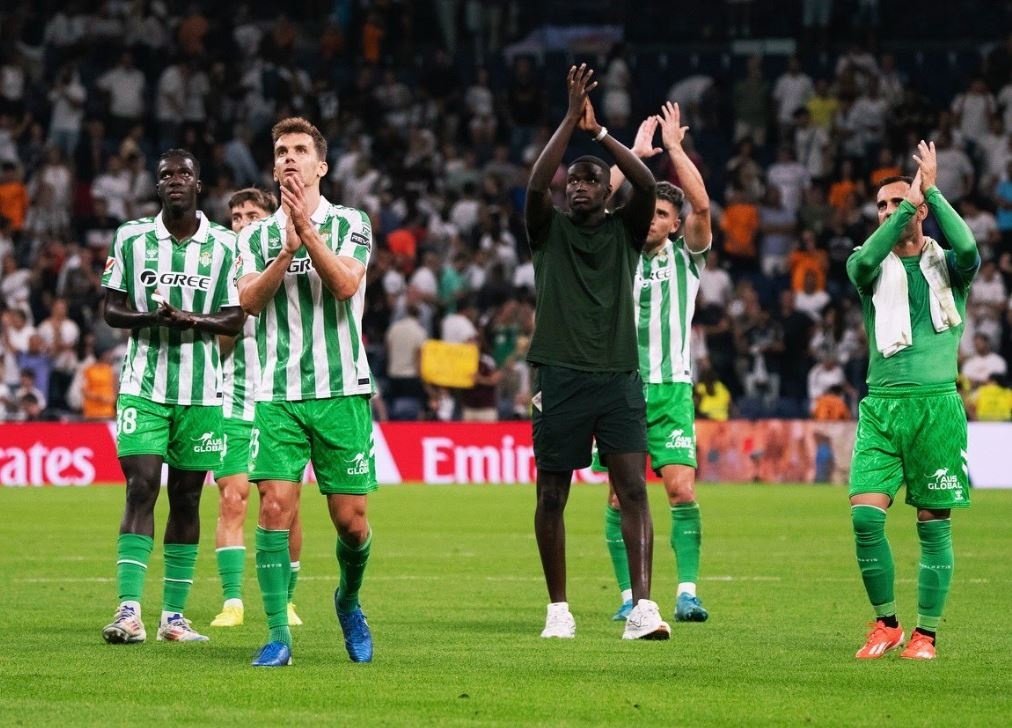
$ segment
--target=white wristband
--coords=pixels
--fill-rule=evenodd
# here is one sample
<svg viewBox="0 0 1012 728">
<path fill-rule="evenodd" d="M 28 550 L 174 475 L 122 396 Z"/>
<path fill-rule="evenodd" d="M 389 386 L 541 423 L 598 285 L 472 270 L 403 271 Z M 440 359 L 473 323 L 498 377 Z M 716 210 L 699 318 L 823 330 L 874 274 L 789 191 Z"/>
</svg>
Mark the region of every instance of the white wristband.
<svg viewBox="0 0 1012 728">
<path fill-rule="evenodd" d="M 594 138 L 594 142 L 600 142 L 609 134 L 607 127 L 602 126 L 599 132 Z"/>
</svg>

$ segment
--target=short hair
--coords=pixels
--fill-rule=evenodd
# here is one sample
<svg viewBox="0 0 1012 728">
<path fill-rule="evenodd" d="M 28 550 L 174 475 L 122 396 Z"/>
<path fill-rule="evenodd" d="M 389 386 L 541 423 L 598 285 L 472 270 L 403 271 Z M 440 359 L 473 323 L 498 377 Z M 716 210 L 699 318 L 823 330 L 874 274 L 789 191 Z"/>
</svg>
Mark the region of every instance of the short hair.
<svg viewBox="0 0 1012 728">
<path fill-rule="evenodd" d="M 907 184 L 912 186 L 913 182 L 913 177 L 902 175 L 892 175 L 881 180 L 876 187 L 876 194 L 885 186 L 898 182 L 904 182 Z"/>
<path fill-rule="evenodd" d="M 662 200 L 668 202 L 673 206 L 676 216 L 681 217 L 681 212 L 684 202 L 684 193 L 682 189 L 667 181 L 659 181 L 656 185 L 656 199 L 660 201 Z"/>
<path fill-rule="evenodd" d="M 162 153 L 159 158 L 159 163 L 167 160 L 171 158 L 185 158 L 191 161 L 197 178 L 200 179 L 201 168 L 199 162 L 193 153 L 185 149 L 179 148 L 170 148 Z"/>
<path fill-rule="evenodd" d="M 254 187 L 248 187 L 239 190 L 232 194 L 228 201 L 228 208 L 231 210 L 245 203 L 250 202 L 261 209 L 267 212 L 271 212 L 277 209 L 278 205 L 276 197 L 270 192 Z"/>
<path fill-rule="evenodd" d="M 319 158 L 323 161 L 327 161 L 327 142 L 317 127 L 303 117 L 289 117 L 279 122 L 273 126 L 271 131 L 272 139 L 272 145 L 276 144 L 279 138 L 284 135 L 300 133 L 309 135 L 312 139 Z"/>
<path fill-rule="evenodd" d="M 610 181 L 610 166 L 601 158 L 591 155 L 584 155 L 577 158 L 570 163 L 567 168 L 568 169 L 577 164 L 584 163 L 593 165 L 599 167 L 602 171 L 605 179 Z"/>
</svg>

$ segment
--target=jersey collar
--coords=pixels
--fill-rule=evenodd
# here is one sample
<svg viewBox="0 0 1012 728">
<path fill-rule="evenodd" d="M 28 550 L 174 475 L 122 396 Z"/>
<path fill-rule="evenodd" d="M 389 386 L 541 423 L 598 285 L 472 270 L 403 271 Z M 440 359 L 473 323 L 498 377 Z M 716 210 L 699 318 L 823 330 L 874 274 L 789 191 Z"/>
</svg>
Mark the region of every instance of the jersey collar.
<svg viewBox="0 0 1012 728">
<path fill-rule="evenodd" d="M 202 244 L 207 242 L 210 224 L 208 218 L 199 210 L 196 211 L 198 219 L 198 228 L 194 235 L 186 242 L 195 241 Z M 160 240 L 167 239 L 174 240 L 173 236 L 168 230 L 163 221 L 163 213 L 159 212 L 154 221 L 155 225 L 156 236 Z"/>
<path fill-rule="evenodd" d="M 327 219 L 327 215 L 332 204 L 321 194 L 319 203 L 317 207 L 310 217 L 311 221 L 316 225 L 320 225 Z M 286 228 L 288 219 L 282 206 L 274 214 L 279 226 L 282 230 Z"/>
</svg>

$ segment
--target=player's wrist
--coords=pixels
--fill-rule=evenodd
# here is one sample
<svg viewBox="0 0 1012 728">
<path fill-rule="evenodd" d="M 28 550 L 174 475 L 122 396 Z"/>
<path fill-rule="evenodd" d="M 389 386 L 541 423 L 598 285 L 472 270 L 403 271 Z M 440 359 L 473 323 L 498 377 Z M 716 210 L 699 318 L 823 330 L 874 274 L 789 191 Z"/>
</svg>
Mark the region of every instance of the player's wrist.
<svg viewBox="0 0 1012 728">
<path fill-rule="evenodd" d="M 608 136 L 609 132 L 606 126 L 599 125 L 596 130 L 591 130 L 591 135 L 594 141 L 600 143 Z"/>
</svg>

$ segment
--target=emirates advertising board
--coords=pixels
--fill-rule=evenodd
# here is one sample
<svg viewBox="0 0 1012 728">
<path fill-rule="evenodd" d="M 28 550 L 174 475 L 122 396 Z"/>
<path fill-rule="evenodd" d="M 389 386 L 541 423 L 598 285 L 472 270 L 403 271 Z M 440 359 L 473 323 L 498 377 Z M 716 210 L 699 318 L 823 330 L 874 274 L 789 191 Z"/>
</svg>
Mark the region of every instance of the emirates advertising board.
<svg viewBox="0 0 1012 728">
<path fill-rule="evenodd" d="M 532 484 L 536 476 L 530 423 L 524 422 L 489 424 L 412 422 L 375 424 L 376 475 L 381 484 Z M 719 483 L 811 483 L 846 484 L 856 428 L 853 422 L 825 423 L 805 420 L 697 422 L 696 441 L 699 481 Z M 0 484 L 7 487 L 122 485 L 123 477 L 115 452 L 115 423 L 0 423 Z M 1012 471 L 1004 454 L 1012 440 L 1012 423 L 971 423 L 969 429 L 968 466 L 972 486 L 980 488 L 1012 488 Z M 574 473 L 575 482 L 602 483 L 607 477 L 586 469 Z M 306 482 L 315 481 L 311 468 L 307 469 Z"/>
</svg>

